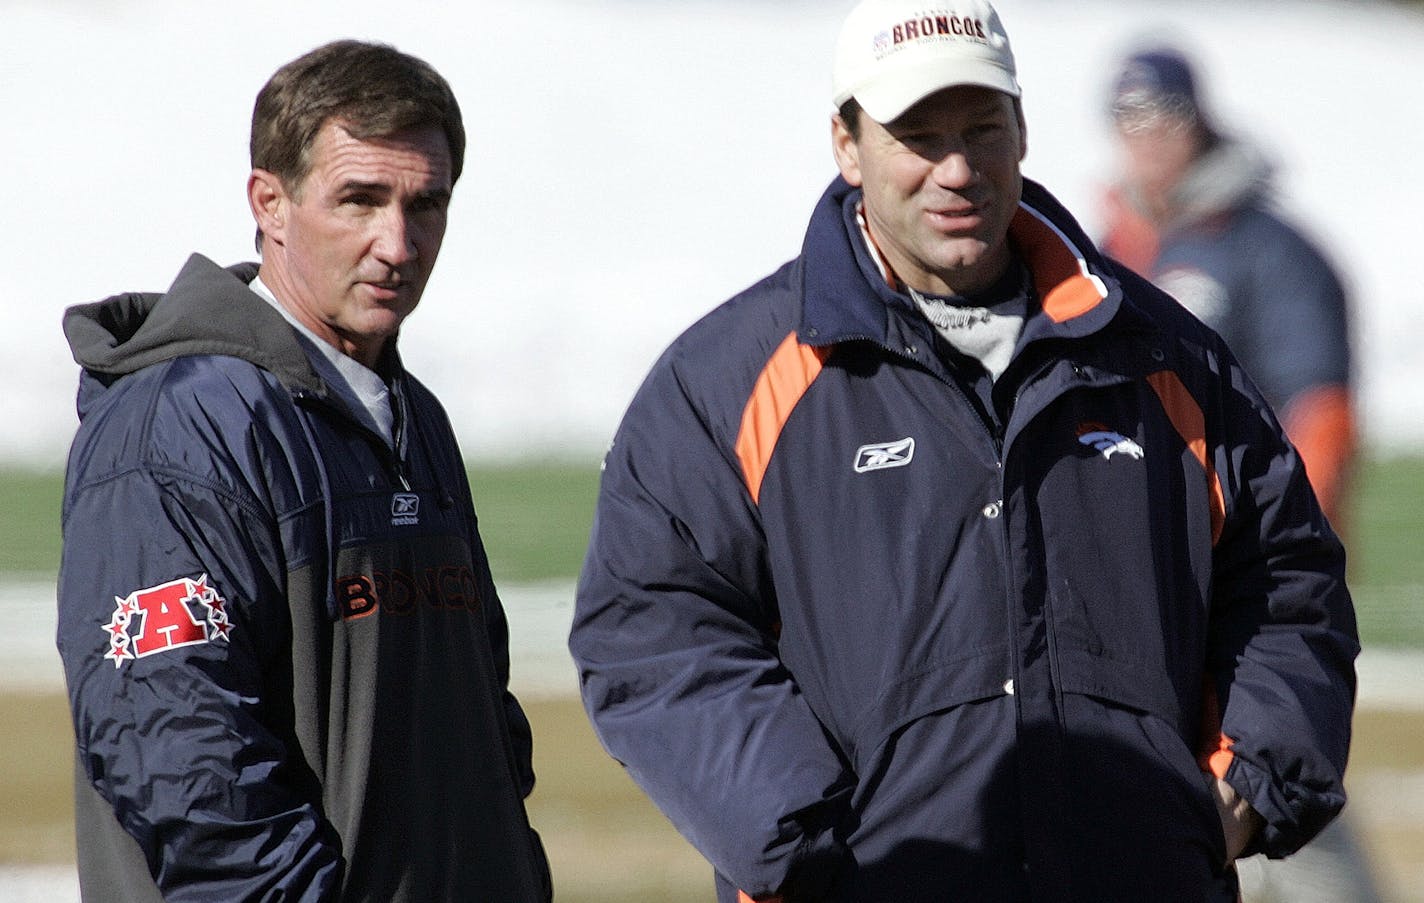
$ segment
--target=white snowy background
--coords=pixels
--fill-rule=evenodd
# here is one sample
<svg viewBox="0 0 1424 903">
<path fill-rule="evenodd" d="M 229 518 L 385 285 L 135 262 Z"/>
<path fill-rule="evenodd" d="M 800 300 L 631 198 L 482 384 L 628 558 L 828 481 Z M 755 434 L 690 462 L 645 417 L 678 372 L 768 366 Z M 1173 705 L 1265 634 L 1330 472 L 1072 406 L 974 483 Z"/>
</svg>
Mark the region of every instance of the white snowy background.
<svg viewBox="0 0 1424 903">
<path fill-rule="evenodd" d="M 472 457 L 597 457 L 648 365 L 683 326 L 798 251 L 807 213 L 834 172 L 828 142 L 830 48 L 850 0 L 473 0 L 464 4 L 359 0 L 0 0 L 0 290 L 0 466 L 60 466 L 73 429 L 76 374 L 58 325 L 64 307 L 126 290 L 162 290 L 193 250 L 225 263 L 252 258 L 252 225 L 244 201 L 250 109 L 256 91 L 276 66 L 338 36 L 385 40 L 430 61 L 450 79 L 462 103 L 471 142 L 440 264 L 402 339 L 407 364 L 443 398 Z M 1095 231 L 1099 190 L 1113 163 L 1102 107 L 1116 61 L 1144 40 L 1173 39 L 1200 62 L 1207 101 L 1224 121 L 1270 144 L 1282 168 L 1281 205 L 1326 246 L 1353 290 L 1365 433 L 1375 451 L 1424 450 L 1424 292 L 1419 271 L 1424 183 L 1417 160 L 1424 145 L 1424 16 L 1379 3 L 1338 0 L 998 0 L 1020 62 L 1031 146 L 1024 172 L 1048 185 Z M 506 587 L 523 695 L 568 693 L 572 672 L 565 653 L 568 586 Z M 47 574 L 0 586 L 0 605 L 24 627 L 0 671 L 0 686 L 52 689 L 60 680 L 53 650 L 53 586 Z M 1418 660 L 1375 652 L 1361 662 L 1362 705 L 1416 707 Z M 72 867 L 0 869 L 0 898 L 16 901 L 75 899 Z M 1417 798 L 1390 785 L 1367 810 L 1418 812 Z"/>
<path fill-rule="evenodd" d="M 807 213 L 834 171 L 828 141 L 830 47 L 849 0 L 764 2 L 745 0 L 478 0 L 468 3 L 258 0 L 218 4 L 167 0 L 0 0 L 0 166 L 4 325 L 0 332 L 0 464 L 59 465 L 73 429 L 75 370 L 58 326 L 63 308 L 125 290 L 164 289 L 192 250 L 225 264 L 254 256 L 244 194 L 250 109 L 257 89 L 276 66 L 337 36 L 381 39 L 429 60 L 449 78 L 461 100 L 471 143 L 440 264 L 402 339 L 407 362 L 446 402 L 468 453 L 475 457 L 598 456 L 647 366 L 683 326 L 798 251 Z M 1352 2 L 1149 2 L 1002 0 L 998 5 L 1018 54 L 1029 127 L 1028 175 L 1046 183 L 1094 230 L 1099 187 L 1113 162 L 1102 106 L 1115 61 L 1143 39 L 1169 37 L 1200 61 L 1208 102 L 1223 120 L 1269 143 L 1282 166 L 1282 205 L 1329 249 L 1354 290 L 1365 434 L 1375 449 L 1424 447 L 1424 295 L 1418 270 L 1424 187 L 1419 168 L 1424 17 L 1383 4 Z"/>
</svg>

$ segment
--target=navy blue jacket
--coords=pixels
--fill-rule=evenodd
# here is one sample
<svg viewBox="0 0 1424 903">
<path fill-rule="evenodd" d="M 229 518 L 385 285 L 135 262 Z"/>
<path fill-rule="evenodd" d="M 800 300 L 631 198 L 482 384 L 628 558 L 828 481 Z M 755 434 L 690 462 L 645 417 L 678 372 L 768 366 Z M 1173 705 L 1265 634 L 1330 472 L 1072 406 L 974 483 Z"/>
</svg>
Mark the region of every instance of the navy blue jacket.
<svg viewBox="0 0 1424 903">
<path fill-rule="evenodd" d="M 78 741 L 77 826 L 81 886 L 86 900 L 205 900 L 538 901 L 549 896 L 547 866 L 522 804 L 533 785 L 528 724 L 508 689 L 507 627 L 482 546 L 462 461 L 446 416 L 434 397 L 402 369 L 392 350 L 384 361 L 400 423 L 395 451 L 360 423 L 314 372 L 292 326 L 245 285 L 257 272 L 250 264 L 225 271 L 195 254 L 165 295 L 123 295 L 67 312 L 65 330 L 81 366 L 80 417 L 66 476 L 58 632 Z"/>
<path fill-rule="evenodd" d="M 1233 880 L 1204 769 L 1223 775 L 1267 821 L 1254 849 L 1281 856 L 1305 842 L 1341 808 L 1358 645 L 1340 545 L 1321 515 L 1297 458 L 1265 403 L 1218 337 L 1150 284 L 1103 261 L 1070 216 L 1030 181 L 1010 238 L 1032 275 L 1037 308 L 992 396 L 1002 428 L 976 410 L 966 377 L 909 300 L 884 284 L 853 222 L 858 194 L 837 179 L 814 210 L 801 256 L 695 324 L 666 351 L 632 401 L 608 454 L 570 640 L 587 708 L 604 745 L 717 870 L 721 899 L 778 892 L 813 900 L 1228 900 Z"/>
</svg>

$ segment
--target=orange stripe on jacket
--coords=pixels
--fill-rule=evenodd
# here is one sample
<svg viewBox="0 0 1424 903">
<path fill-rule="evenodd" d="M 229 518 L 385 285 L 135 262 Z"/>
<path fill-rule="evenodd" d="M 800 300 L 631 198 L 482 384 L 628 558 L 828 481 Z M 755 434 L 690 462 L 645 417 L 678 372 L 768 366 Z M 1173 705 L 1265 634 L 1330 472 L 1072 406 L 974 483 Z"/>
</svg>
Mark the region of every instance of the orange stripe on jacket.
<svg viewBox="0 0 1424 903">
<path fill-rule="evenodd" d="M 1223 779 L 1234 757 L 1231 747 L 1235 741 L 1223 733 L 1219 701 L 1212 677 L 1204 676 L 1203 699 L 1201 719 L 1201 741 L 1198 751 L 1197 762 L 1201 770 Z"/>
<path fill-rule="evenodd" d="M 1042 301 L 1042 310 L 1055 322 L 1061 322 L 1087 312 L 1103 300 L 1107 292 L 1100 280 L 1090 275 L 1084 258 L 1062 233 L 1030 208 L 1021 205 L 1011 222 L 1010 235 L 1032 274 L 1035 288 Z"/>
<path fill-rule="evenodd" d="M 1207 454 L 1204 415 L 1200 407 L 1174 372 L 1164 370 L 1148 375 L 1147 381 L 1157 394 L 1169 419 L 1205 472 L 1208 486 L 1213 546 L 1219 540 L 1225 518 L 1224 495 L 1218 474 Z"/>
<path fill-rule="evenodd" d="M 773 353 L 756 381 L 743 413 L 735 450 L 742 467 L 744 479 L 754 502 L 758 501 L 761 484 L 780 433 L 794 408 L 821 370 L 829 350 L 800 344 L 792 331 Z"/>
<path fill-rule="evenodd" d="M 1339 385 L 1321 385 L 1298 394 L 1286 405 L 1282 413 L 1283 427 L 1304 463 L 1308 477 L 1323 510 L 1337 532 L 1344 531 L 1344 503 L 1347 493 L 1351 467 L 1357 443 L 1352 402 L 1348 389 Z"/>
<path fill-rule="evenodd" d="M 1203 469 L 1208 482 L 1209 500 L 1213 545 L 1219 540 L 1225 517 L 1223 492 L 1219 478 L 1207 454 L 1204 413 L 1176 374 L 1165 370 L 1148 375 L 1147 381 L 1159 398 L 1169 419 Z M 1212 678 L 1208 675 L 1204 678 L 1198 763 L 1201 769 L 1223 779 L 1234 757 L 1231 747 L 1235 741 L 1220 730 L 1222 725 L 1219 702 Z"/>
</svg>

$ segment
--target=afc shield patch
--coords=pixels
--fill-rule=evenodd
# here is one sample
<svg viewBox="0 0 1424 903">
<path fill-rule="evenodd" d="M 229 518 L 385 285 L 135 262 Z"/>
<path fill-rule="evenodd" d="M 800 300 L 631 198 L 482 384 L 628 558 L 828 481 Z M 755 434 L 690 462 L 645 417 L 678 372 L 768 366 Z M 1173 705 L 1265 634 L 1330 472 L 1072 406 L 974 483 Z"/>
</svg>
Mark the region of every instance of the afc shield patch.
<svg viewBox="0 0 1424 903">
<path fill-rule="evenodd" d="M 220 640 L 226 641 L 232 628 L 226 609 L 226 602 L 208 583 L 207 574 L 195 578 L 183 578 L 135 591 L 124 597 L 115 597 L 116 606 L 109 622 L 100 628 L 108 634 L 109 648 L 103 658 L 113 661 L 117 670 L 125 662 L 178 648 Z"/>
</svg>

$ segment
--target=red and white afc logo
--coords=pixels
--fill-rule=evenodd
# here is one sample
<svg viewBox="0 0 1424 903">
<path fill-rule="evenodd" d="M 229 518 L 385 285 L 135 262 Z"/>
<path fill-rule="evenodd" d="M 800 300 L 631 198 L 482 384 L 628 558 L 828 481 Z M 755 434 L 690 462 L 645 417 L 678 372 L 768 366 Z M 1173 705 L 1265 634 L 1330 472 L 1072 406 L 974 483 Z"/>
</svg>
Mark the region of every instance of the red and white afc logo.
<svg viewBox="0 0 1424 903">
<path fill-rule="evenodd" d="M 127 661 L 178 648 L 221 639 L 226 641 L 232 628 L 226 609 L 226 602 L 209 584 L 205 573 L 196 579 L 182 578 L 149 588 L 138 590 L 123 598 L 115 597 L 116 607 L 109 622 L 101 627 L 109 636 L 109 650 L 103 658 L 113 660 L 117 668 Z"/>
</svg>

